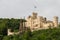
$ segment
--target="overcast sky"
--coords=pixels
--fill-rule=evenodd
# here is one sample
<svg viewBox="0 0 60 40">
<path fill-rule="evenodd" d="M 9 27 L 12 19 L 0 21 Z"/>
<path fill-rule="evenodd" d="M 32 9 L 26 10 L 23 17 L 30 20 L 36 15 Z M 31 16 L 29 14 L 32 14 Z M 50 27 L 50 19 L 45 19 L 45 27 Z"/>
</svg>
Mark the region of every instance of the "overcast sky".
<svg viewBox="0 0 60 40">
<path fill-rule="evenodd" d="M 38 15 L 46 17 L 49 19 L 53 19 L 53 16 L 57 16 L 60 17 L 60 0 L 0 0 L 0 19 L 1 17 L 4 18 L 20 18 L 25 16 L 26 17 L 29 15 L 33 14 L 31 13 L 35 11 L 38 12 Z M 36 8 L 35 9 L 35 7 L 36 7 Z"/>
</svg>

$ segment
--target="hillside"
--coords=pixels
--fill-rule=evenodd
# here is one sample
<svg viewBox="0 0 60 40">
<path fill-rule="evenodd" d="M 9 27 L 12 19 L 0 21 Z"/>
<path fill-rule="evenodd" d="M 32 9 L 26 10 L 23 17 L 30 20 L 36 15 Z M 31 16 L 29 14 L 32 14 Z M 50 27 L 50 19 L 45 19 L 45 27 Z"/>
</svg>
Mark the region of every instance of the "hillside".
<svg viewBox="0 0 60 40">
<path fill-rule="evenodd" d="M 60 40 L 60 26 L 57 28 L 50 29 L 52 28 L 48 29 L 40 30 L 32 32 L 30 30 L 26 31 L 22 34 L 15 35 L 11 36 L 7 36 L 7 27 L 10 28 L 15 29 L 12 31 L 17 30 L 18 30 L 19 24 L 20 19 L 0 19 L 0 40 Z M 7 26 L 7 24 L 8 24 L 8 25 Z"/>
</svg>

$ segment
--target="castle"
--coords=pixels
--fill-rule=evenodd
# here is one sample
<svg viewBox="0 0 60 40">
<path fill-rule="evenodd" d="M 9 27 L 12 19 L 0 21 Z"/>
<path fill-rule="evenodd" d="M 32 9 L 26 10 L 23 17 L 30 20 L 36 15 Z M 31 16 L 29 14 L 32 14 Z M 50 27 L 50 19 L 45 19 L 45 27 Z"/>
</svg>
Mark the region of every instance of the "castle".
<svg viewBox="0 0 60 40">
<path fill-rule="evenodd" d="M 27 17 L 27 19 L 25 19 L 26 21 L 27 22 L 23 22 L 23 20 L 21 20 L 19 30 L 19 32 L 15 33 L 14 32 L 10 32 L 10 29 L 8 29 L 8 35 L 18 34 L 22 32 L 23 31 L 28 30 L 28 27 L 33 33 L 33 31 L 38 30 L 46 29 L 58 27 L 58 17 L 56 16 L 53 17 L 53 21 L 47 20 L 47 18 L 42 16 L 38 16 L 37 13 L 33 12 L 32 15 Z"/>
<path fill-rule="evenodd" d="M 25 20 L 27 20 L 26 25 L 26 27 L 29 27 L 31 31 L 44 29 L 53 28 L 58 26 L 58 17 L 56 16 L 53 17 L 53 21 L 47 20 L 47 18 L 42 16 L 38 16 L 37 13 L 33 12 L 32 15 L 33 16 L 27 16 L 29 17 Z"/>
</svg>

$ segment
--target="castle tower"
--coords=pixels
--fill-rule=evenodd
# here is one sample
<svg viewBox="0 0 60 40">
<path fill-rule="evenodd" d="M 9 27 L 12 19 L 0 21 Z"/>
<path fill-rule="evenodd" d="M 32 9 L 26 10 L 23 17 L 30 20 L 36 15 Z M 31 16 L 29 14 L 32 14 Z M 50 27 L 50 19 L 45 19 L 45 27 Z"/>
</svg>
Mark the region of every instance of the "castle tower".
<svg viewBox="0 0 60 40">
<path fill-rule="evenodd" d="M 23 20 L 21 18 L 20 23 L 19 32 L 21 33 L 23 30 Z"/>
<path fill-rule="evenodd" d="M 37 13 L 33 12 L 32 15 L 33 19 L 37 18 Z"/>
<path fill-rule="evenodd" d="M 42 18 L 44 19 L 43 21 L 46 25 L 47 18 L 46 17 Z"/>
<path fill-rule="evenodd" d="M 58 25 L 58 17 L 56 16 L 54 16 L 53 21 L 54 27 L 57 27 Z"/>
<path fill-rule="evenodd" d="M 43 28 L 43 16 L 40 16 L 40 28 Z"/>
<path fill-rule="evenodd" d="M 24 19 L 20 19 L 20 22 L 19 33 L 22 33 L 26 30 L 28 29 L 24 27 L 27 27 L 25 25 L 25 21 L 26 23 L 25 16 Z"/>
</svg>

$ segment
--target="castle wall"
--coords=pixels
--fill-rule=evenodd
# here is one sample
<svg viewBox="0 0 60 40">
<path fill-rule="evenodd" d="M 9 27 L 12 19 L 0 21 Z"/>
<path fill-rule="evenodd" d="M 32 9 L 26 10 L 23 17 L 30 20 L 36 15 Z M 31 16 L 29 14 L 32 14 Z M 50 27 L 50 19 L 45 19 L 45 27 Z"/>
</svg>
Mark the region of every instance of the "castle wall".
<svg viewBox="0 0 60 40">
<path fill-rule="evenodd" d="M 29 27 L 31 31 L 43 29 L 46 29 L 56 27 L 58 26 L 58 17 L 54 17 L 53 21 L 47 21 L 46 17 L 41 16 L 37 16 L 36 12 L 35 15 L 33 12 L 32 16 L 31 16 L 28 18 L 26 24 L 27 22 L 27 27 Z"/>
</svg>

